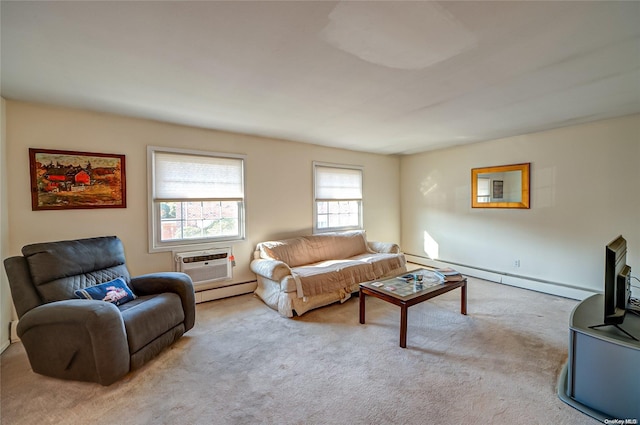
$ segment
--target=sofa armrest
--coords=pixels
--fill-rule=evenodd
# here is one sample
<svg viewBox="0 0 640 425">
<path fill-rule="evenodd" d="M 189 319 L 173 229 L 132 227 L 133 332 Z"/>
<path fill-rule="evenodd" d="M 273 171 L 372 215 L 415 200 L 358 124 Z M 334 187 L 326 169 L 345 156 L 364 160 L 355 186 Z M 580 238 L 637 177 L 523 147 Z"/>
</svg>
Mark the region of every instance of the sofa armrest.
<svg viewBox="0 0 640 425">
<path fill-rule="evenodd" d="M 71 299 L 41 305 L 27 312 L 20 318 L 16 331 L 25 348 L 34 372 L 64 379 L 98 382 L 103 385 L 109 385 L 129 372 L 130 364 L 130 355 L 124 323 L 120 311 L 114 304 L 97 300 Z"/>
<path fill-rule="evenodd" d="M 290 267 L 285 263 L 278 260 L 260 259 L 256 259 L 251 262 L 250 267 L 253 272 L 274 281 L 279 282 L 285 277 L 292 274 Z"/>
<path fill-rule="evenodd" d="M 147 295 L 171 292 L 178 294 L 181 299 L 185 318 L 184 322 L 185 328 L 185 332 L 193 328 L 195 321 L 195 294 L 192 280 L 189 275 L 179 272 L 158 272 L 132 277 L 130 283 L 136 295 Z"/>
<path fill-rule="evenodd" d="M 401 252 L 399 245 L 394 243 L 380 242 L 372 241 L 368 242 L 369 248 L 375 252 L 382 253 L 390 253 L 397 254 Z"/>
</svg>

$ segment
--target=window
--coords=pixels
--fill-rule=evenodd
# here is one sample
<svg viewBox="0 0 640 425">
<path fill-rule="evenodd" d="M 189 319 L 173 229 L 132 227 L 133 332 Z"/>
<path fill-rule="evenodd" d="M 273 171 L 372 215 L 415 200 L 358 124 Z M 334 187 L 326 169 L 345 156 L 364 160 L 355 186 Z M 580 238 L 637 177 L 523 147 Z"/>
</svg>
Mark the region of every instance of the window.
<svg viewBox="0 0 640 425">
<path fill-rule="evenodd" d="M 148 147 L 148 158 L 150 181 L 150 251 L 161 250 L 183 245 L 207 243 L 220 241 L 239 240 L 244 238 L 244 157 L 239 155 L 225 155 L 194 151 Z"/>
<path fill-rule="evenodd" d="M 477 202 L 484 203 L 491 201 L 491 179 L 479 177 L 478 179 L 477 194 Z"/>
<path fill-rule="evenodd" d="M 314 232 L 321 232 L 358 229 L 362 229 L 362 192 L 363 172 L 362 167 L 334 165 L 330 164 L 314 163 Z"/>
</svg>

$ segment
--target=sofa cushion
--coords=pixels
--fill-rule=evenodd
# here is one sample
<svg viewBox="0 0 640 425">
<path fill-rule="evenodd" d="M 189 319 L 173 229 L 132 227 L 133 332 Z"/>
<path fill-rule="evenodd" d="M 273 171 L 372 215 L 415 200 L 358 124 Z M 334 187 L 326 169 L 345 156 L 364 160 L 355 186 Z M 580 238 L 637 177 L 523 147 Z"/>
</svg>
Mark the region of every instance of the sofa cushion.
<svg viewBox="0 0 640 425">
<path fill-rule="evenodd" d="M 130 354 L 134 354 L 152 341 L 184 321 L 184 313 L 182 308 L 181 299 L 176 293 L 162 293 L 161 294 L 140 296 L 134 300 L 118 307 L 121 311 L 126 331 Z"/>
<path fill-rule="evenodd" d="M 282 261 L 291 267 L 295 267 L 335 259 L 342 260 L 360 254 L 369 252 L 367 241 L 363 231 L 340 233 L 331 233 L 299 237 L 287 240 L 263 242 L 259 246 L 261 258 L 275 259 Z"/>
<path fill-rule="evenodd" d="M 119 277 L 119 278 L 97 285 L 76 290 L 75 294 L 78 298 L 100 300 L 112 303 L 116 305 L 121 305 L 136 298 L 135 294 L 133 292 L 127 285 L 123 278 Z"/>
</svg>

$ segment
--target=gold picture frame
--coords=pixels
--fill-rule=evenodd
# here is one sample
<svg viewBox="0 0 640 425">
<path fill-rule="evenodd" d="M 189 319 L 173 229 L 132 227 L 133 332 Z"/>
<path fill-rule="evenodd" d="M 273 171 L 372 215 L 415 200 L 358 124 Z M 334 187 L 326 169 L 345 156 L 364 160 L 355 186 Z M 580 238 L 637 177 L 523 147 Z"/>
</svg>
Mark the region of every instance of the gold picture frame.
<svg viewBox="0 0 640 425">
<path fill-rule="evenodd" d="M 526 209 L 530 209 L 530 163 L 517 164 L 477 168 L 471 169 L 471 185 L 472 191 L 471 196 L 472 204 L 472 208 L 505 208 Z"/>
</svg>

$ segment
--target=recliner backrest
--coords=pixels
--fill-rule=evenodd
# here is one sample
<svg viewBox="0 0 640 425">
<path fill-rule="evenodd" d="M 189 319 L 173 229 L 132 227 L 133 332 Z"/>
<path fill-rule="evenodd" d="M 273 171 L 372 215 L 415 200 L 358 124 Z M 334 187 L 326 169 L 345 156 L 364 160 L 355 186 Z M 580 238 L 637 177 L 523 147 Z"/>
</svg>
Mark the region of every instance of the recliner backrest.
<svg viewBox="0 0 640 425">
<path fill-rule="evenodd" d="M 43 303 L 75 298 L 74 291 L 79 289 L 109 281 L 118 277 L 123 277 L 128 283 L 131 279 L 125 263 L 124 249 L 120 239 L 113 236 L 33 244 L 23 247 L 22 252 L 27 262 L 32 282 Z"/>
</svg>

